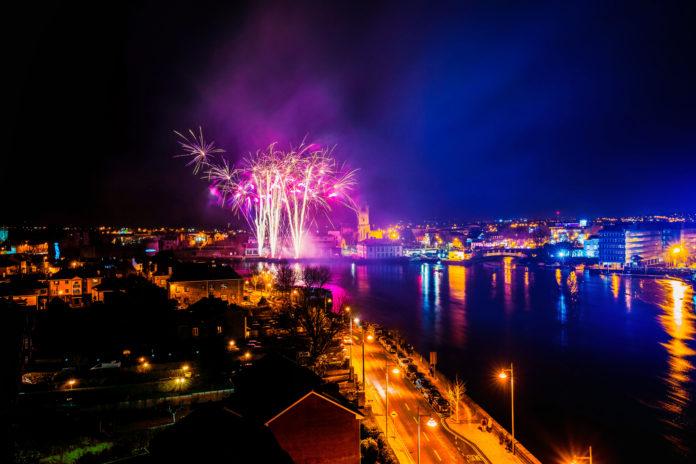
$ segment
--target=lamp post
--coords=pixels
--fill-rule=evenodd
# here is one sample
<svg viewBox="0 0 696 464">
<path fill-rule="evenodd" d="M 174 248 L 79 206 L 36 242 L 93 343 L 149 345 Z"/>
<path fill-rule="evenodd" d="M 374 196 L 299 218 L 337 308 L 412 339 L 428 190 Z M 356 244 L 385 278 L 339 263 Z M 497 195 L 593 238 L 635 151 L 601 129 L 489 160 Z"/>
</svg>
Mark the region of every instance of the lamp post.
<svg viewBox="0 0 696 464">
<path fill-rule="evenodd" d="M 513 363 L 511 363 L 509 369 L 502 369 L 498 376 L 501 379 L 505 379 L 509 376 L 510 380 L 511 402 L 511 421 L 512 443 L 512 454 L 515 455 L 515 433 L 514 410 L 514 378 Z"/>
<path fill-rule="evenodd" d="M 431 416 L 427 415 L 420 415 L 420 403 L 419 401 L 417 411 L 417 441 L 418 445 L 417 464 L 420 464 L 421 448 L 420 431 L 420 427 L 421 417 L 430 417 L 426 424 L 430 427 L 436 427 L 437 423 Z"/>
<path fill-rule="evenodd" d="M 388 444 L 388 389 L 389 381 L 388 358 L 385 354 L 385 434 Z M 400 372 L 396 366 L 393 370 L 394 375 Z"/>
<path fill-rule="evenodd" d="M 593 462 L 592 453 L 592 448 L 593 447 L 589 446 L 589 455 L 587 456 L 578 456 L 574 455 L 571 464 L 577 464 L 584 461 L 589 463 L 590 464 L 594 463 Z"/>
<path fill-rule="evenodd" d="M 362 343 L 362 384 L 363 386 L 362 389 L 364 393 L 366 389 L 365 368 L 365 329 L 362 325 L 361 327 Z"/>
</svg>

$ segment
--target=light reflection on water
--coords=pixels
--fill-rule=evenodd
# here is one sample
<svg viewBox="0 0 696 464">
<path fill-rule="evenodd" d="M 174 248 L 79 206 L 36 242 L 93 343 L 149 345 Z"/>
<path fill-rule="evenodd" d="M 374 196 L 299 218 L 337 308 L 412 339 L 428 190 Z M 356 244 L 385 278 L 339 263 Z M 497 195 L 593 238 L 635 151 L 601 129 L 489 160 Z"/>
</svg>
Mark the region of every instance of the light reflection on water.
<svg viewBox="0 0 696 464">
<path fill-rule="evenodd" d="M 692 290 L 690 286 L 680 281 L 670 280 L 661 282 L 667 297 L 665 303 L 661 304 L 662 312 L 657 318 L 665 331 L 670 337 L 668 341 L 662 344 L 669 354 L 669 368 L 664 379 L 667 389 L 666 398 L 659 404 L 666 414 L 664 421 L 674 429 L 681 430 L 688 419 L 683 412 L 692 403 L 689 384 L 693 383 L 693 373 L 694 367 L 691 359 L 696 352 L 688 346 L 686 342 L 694 340 L 694 319 L 692 299 Z M 677 434 L 668 432 L 666 437 L 681 449 L 688 449 L 681 436 Z"/>
</svg>

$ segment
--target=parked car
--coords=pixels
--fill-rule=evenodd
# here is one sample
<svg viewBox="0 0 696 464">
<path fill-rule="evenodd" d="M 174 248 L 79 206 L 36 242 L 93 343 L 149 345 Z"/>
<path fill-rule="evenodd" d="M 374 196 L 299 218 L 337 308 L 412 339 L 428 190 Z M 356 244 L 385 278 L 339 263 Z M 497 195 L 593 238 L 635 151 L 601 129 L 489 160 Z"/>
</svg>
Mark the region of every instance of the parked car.
<svg viewBox="0 0 696 464">
<path fill-rule="evenodd" d="M 420 371 L 416 371 L 413 375 L 413 376 L 412 380 L 414 384 L 416 384 L 421 380 L 426 378 L 425 374 L 421 373 Z"/>
<path fill-rule="evenodd" d="M 422 390 L 427 389 L 433 388 L 431 383 L 427 378 L 423 377 L 424 378 L 418 378 L 415 383 L 416 388 L 420 391 L 424 391 Z"/>
<path fill-rule="evenodd" d="M 426 399 L 432 404 L 432 405 L 440 399 L 442 398 L 442 396 L 439 391 L 435 388 L 431 388 L 433 389 L 426 390 L 424 394 L 425 397 L 427 393 L 427 395 Z"/>
<path fill-rule="evenodd" d="M 105 369 L 120 368 L 121 364 L 122 363 L 117 361 L 114 361 L 110 362 L 105 362 L 99 363 L 94 366 L 89 369 L 91 370 L 98 370 Z"/>
<path fill-rule="evenodd" d="M 389 345 L 387 349 L 387 351 L 391 354 L 396 354 L 397 352 L 396 347 L 392 345 Z"/>
<path fill-rule="evenodd" d="M 439 398 L 434 402 L 433 406 L 436 411 L 441 414 L 445 415 L 449 415 L 451 412 L 451 408 L 449 403 L 450 402 L 443 398 Z"/>
<path fill-rule="evenodd" d="M 415 376 L 415 375 L 418 371 L 416 365 L 412 364 L 408 364 L 405 368 L 406 372 L 406 375 L 409 380 L 414 380 Z"/>
</svg>

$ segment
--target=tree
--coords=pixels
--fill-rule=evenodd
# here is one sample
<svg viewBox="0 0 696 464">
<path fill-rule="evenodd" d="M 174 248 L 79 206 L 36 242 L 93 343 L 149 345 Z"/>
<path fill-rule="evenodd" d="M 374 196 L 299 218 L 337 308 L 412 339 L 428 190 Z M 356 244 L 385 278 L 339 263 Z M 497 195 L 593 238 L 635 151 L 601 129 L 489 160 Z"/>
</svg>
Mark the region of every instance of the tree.
<svg viewBox="0 0 696 464">
<path fill-rule="evenodd" d="M 315 367 L 320 357 L 327 352 L 334 340 L 344 327 L 343 313 L 345 300 L 341 299 L 330 305 L 326 304 L 328 290 L 317 297 L 318 290 L 323 290 L 323 286 L 330 280 L 331 274 L 327 267 L 314 267 L 308 266 L 303 269 L 303 285 L 299 297 L 290 310 L 292 318 L 302 329 L 309 343 L 309 350 L 310 358 Z M 333 307 L 339 308 L 335 313 Z"/>
<path fill-rule="evenodd" d="M 325 284 L 331 279 L 331 273 L 329 268 L 325 266 L 311 267 L 313 266 L 306 266 L 303 270 L 303 278 L 305 290 L 313 291 L 315 289 L 322 289 Z"/>
<path fill-rule="evenodd" d="M 455 380 L 448 385 L 447 391 L 447 395 L 450 403 L 454 405 L 456 422 L 459 422 L 459 405 L 466 391 L 466 384 L 459 379 L 458 375 L 455 375 Z"/>
<path fill-rule="evenodd" d="M 261 273 L 258 269 L 254 269 L 252 272 L 250 279 L 251 284 L 254 286 L 254 290 L 258 290 L 257 286 L 259 285 L 257 284 L 263 281 Z"/>
<path fill-rule="evenodd" d="M 345 326 L 343 319 L 340 314 L 333 312 L 331 308 L 325 305 L 324 302 L 316 299 L 303 297 L 299 302 L 292 307 L 293 318 L 302 329 L 309 342 L 309 351 L 311 359 L 315 365 L 320 356 L 326 353 L 336 337 Z"/>
<path fill-rule="evenodd" d="M 282 263 L 278 268 L 277 272 L 275 276 L 275 285 L 287 298 L 288 296 L 295 286 L 297 282 L 297 275 L 295 271 L 291 266 L 286 263 Z"/>
</svg>

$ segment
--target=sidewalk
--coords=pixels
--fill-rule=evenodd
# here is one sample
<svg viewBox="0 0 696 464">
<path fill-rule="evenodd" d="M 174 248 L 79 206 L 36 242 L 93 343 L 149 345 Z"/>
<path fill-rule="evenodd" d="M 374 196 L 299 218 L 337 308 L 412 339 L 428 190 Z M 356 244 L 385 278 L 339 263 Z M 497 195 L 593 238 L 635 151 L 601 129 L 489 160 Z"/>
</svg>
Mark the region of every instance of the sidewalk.
<svg viewBox="0 0 696 464">
<path fill-rule="evenodd" d="M 446 419 L 446 423 L 451 429 L 459 434 L 469 441 L 475 444 L 481 451 L 492 463 L 499 464 L 522 464 L 521 460 L 514 456 L 503 447 L 492 433 L 486 432 L 479 430 L 477 423 L 456 423 L 454 419 L 451 417 Z M 460 417 L 462 412 L 463 404 L 460 408 Z"/>
<path fill-rule="evenodd" d="M 455 422 L 454 407 L 452 407 L 453 415 L 445 420 L 447 426 L 477 447 L 493 464 L 524 464 L 525 462 L 505 449 L 504 445 L 500 444 L 499 440 L 495 434 L 479 430 L 478 427 L 480 420 L 471 420 L 475 415 L 469 406 L 463 402 L 460 402 L 459 411 L 460 423 Z M 438 389 L 445 398 L 448 388 L 443 378 L 442 374 L 438 373 L 434 376 L 428 376 L 428 378 Z M 418 353 L 414 353 L 413 360 L 421 372 L 428 373 L 430 368 L 424 361 Z"/>
</svg>

